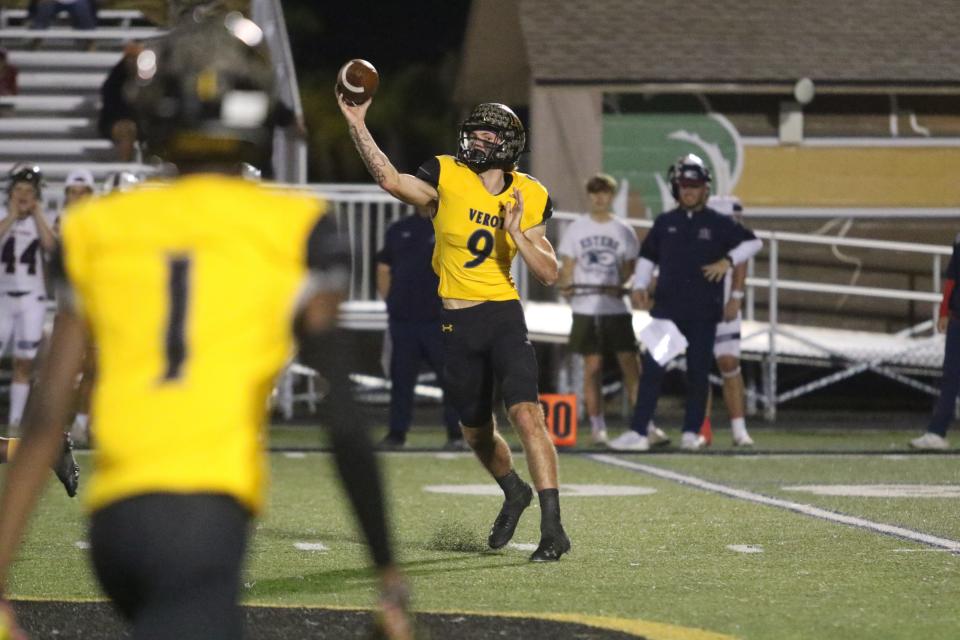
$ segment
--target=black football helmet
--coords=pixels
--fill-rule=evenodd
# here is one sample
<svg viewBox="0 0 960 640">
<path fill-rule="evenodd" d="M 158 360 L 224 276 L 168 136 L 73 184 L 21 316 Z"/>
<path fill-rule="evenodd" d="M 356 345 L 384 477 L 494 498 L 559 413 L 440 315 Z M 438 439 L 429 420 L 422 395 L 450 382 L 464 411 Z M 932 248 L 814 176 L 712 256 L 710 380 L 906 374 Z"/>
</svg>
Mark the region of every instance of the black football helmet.
<svg viewBox="0 0 960 640">
<path fill-rule="evenodd" d="M 498 103 L 483 103 L 476 106 L 460 126 L 457 159 L 476 171 L 482 171 L 496 167 L 511 171 L 516 167 L 521 153 L 526 150 L 526 137 L 523 125 L 518 116 L 508 106 Z M 479 148 L 472 144 L 469 134 L 477 130 L 491 131 L 497 134 L 497 143 L 485 149 Z"/>
<path fill-rule="evenodd" d="M 40 167 L 31 163 L 17 163 L 9 171 L 7 177 L 6 193 L 9 196 L 15 184 L 19 182 L 29 182 L 34 188 L 38 199 L 42 199 L 42 188 L 44 184 L 44 179 Z"/>
<path fill-rule="evenodd" d="M 274 75 L 260 27 L 237 12 L 226 14 L 205 15 L 196 13 L 184 19 L 165 37 L 147 45 L 136 61 L 136 75 L 127 86 L 149 152 L 173 163 L 194 162 L 252 163 L 261 166 L 269 156 L 272 140 L 272 121 L 275 104 Z"/>
<path fill-rule="evenodd" d="M 667 174 L 667 179 L 671 187 L 671 193 L 675 199 L 679 199 L 679 181 L 682 179 L 706 183 L 712 183 L 712 176 L 710 170 L 699 156 L 691 153 L 680 157 L 676 162 L 669 167 Z"/>
</svg>

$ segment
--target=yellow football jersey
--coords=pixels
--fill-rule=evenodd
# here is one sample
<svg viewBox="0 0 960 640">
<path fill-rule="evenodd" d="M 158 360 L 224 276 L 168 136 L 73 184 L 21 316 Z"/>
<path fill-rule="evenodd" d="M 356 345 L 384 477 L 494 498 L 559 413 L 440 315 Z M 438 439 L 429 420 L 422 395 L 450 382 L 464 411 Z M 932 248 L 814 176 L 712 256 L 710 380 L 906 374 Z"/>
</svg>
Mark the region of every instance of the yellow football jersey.
<svg viewBox="0 0 960 640">
<path fill-rule="evenodd" d="M 98 373 L 92 412 L 95 417 L 95 470 L 86 496 L 88 507 L 95 510 L 125 497 L 153 492 L 215 492 L 233 495 L 256 513 L 263 505 L 267 474 L 264 425 L 268 400 L 275 378 L 293 351 L 292 323 L 298 296 L 307 280 L 307 242 L 326 206 L 313 197 L 280 193 L 237 178 L 207 175 L 181 179 L 161 188 L 136 190 L 85 202 L 65 217 L 62 234 L 64 266 L 80 312 L 87 318 L 98 350 Z"/>
<path fill-rule="evenodd" d="M 530 175 L 515 171 L 506 173 L 507 186 L 502 193 L 495 195 L 488 192 L 475 172 L 451 156 L 438 156 L 439 170 L 435 186 L 439 194 L 438 210 L 433 220 L 436 238 L 432 267 L 440 278 L 439 297 L 469 300 L 500 301 L 520 298 L 510 272 L 511 263 L 517 251 L 516 244 L 503 227 L 505 206 L 513 201 L 514 186 L 520 190 L 525 205 L 520 227 L 524 231 L 545 222 L 553 212 L 546 188 Z"/>
</svg>

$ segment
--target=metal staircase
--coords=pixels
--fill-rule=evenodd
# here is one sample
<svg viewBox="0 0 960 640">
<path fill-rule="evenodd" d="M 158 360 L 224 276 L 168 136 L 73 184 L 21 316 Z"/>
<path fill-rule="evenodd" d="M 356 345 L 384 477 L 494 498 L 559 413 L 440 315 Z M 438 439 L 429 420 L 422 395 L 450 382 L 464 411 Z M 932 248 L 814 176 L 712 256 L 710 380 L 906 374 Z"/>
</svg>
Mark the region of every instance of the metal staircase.
<svg viewBox="0 0 960 640">
<path fill-rule="evenodd" d="M 153 169 L 142 164 L 116 162 L 112 142 L 99 136 L 96 125 L 100 106 L 99 89 L 111 69 L 120 60 L 123 44 L 132 39 L 145 40 L 162 35 L 163 31 L 150 25 L 139 11 L 105 10 L 98 13 L 98 29 L 87 31 L 72 30 L 66 23 L 57 23 L 51 29 L 34 31 L 25 27 L 26 13 L 23 9 L 0 9 L 0 45 L 8 50 L 8 61 L 19 69 L 19 94 L 15 96 L 0 96 L 0 176 L 17 162 L 30 161 L 40 165 L 50 186 L 48 193 L 57 198 L 62 192 L 59 185 L 70 171 L 79 168 L 89 169 L 99 181 L 111 172 L 123 169 L 149 174 Z"/>
<path fill-rule="evenodd" d="M 46 192 L 57 201 L 63 192 L 60 186 L 68 173 L 77 168 L 88 168 L 98 181 L 113 171 L 127 170 L 143 174 L 156 173 L 155 167 L 138 163 L 117 163 L 112 142 L 100 136 L 96 128 L 100 105 L 99 89 L 113 66 L 121 59 L 123 45 L 130 40 L 146 41 L 163 35 L 164 31 L 149 23 L 140 11 L 120 10 L 100 10 L 97 29 L 85 31 L 71 29 L 64 16 L 49 30 L 31 30 L 26 27 L 26 10 L 0 8 L 0 46 L 8 49 L 8 60 L 19 69 L 19 95 L 0 97 L 0 177 L 15 163 L 29 161 L 40 165 L 51 188 Z M 277 73 L 279 98 L 301 118 L 302 114 L 294 66 L 280 0 L 250 0 L 251 17 L 263 27 Z M 278 182 L 301 183 L 306 181 L 306 142 L 289 129 L 275 131 L 273 162 Z"/>
</svg>

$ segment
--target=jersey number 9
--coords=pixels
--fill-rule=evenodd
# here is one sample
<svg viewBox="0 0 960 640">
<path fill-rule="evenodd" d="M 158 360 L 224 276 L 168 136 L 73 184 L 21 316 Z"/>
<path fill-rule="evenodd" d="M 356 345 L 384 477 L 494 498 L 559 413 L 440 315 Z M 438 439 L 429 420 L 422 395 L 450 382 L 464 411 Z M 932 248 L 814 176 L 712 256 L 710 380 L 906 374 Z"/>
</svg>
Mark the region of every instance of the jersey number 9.
<svg viewBox="0 0 960 640">
<path fill-rule="evenodd" d="M 487 259 L 493 251 L 495 242 L 493 234 L 489 231 L 485 229 L 477 229 L 469 238 L 467 242 L 467 248 L 475 258 L 463 264 L 464 268 L 473 268 L 479 265 Z"/>
</svg>

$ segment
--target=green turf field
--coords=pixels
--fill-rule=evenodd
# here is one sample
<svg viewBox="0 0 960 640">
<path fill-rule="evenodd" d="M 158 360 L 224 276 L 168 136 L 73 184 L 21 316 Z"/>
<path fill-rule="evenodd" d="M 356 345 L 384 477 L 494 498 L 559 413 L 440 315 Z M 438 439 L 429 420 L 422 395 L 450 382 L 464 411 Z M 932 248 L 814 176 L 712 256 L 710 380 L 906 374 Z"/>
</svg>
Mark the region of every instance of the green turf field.
<svg viewBox="0 0 960 640">
<path fill-rule="evenodd" d="M 438 485 L 495 487 L 468 453 L 407 452 L 384 454 L 400 561 L 413 582 L 417 611 L 555 617 L 650 638 L 905 638 L 957 638 L 960 614 L 954 604 L 960 596 L 960 457 L 953 455 L 906 455 L 901 451 L 909 432 L 850 432 L 840 445 L 839 432 L 754 432 L 760 451 L 747 455 L 654 454 L 613 456 L 588 449 L 561 457 L 562 484 L 570 488 L 561 509 L 574 549 L 558 563 L 544 566 L 527 563 L 530 547 L 538 541 L 538 510 L 532 507 L 522 520 L 513 545 L 495 553 L 485 549 L 485 536 L 501 501 L 496 495 L 467 495 L 424 490 Z M 376 593 L 359 540 L 326 453 L 278 452 L 272 454 L 273 480 L 270 511 L 259 524 L 251 550 L 244 592 L 248 604 L 367 608 Z M 79 507 L 52 481 L 12 576 L 11 597 L 81 600 L 99 597 L 81 548 L 86 533 Z M 819 495 L 802 488 L 821 484 L 830 492 L 840 485 L 908 485 L 913 497 Z M 291 447 L 316 445 L 314 430 L 287 426 L 277 431 L 277 441 Z M 436 445 L 441 435 L 416 435 L 412 445 Z M 572 630 L 552 632 L 550 638 L 587 638 Z M 838 516 L 858 517 L 857 526 L 835 521 Z M 635 495 L 589 495 L 613 491 L 613 486 Z M 723 449 L 729 434 L 720 431 L 716 448 Z M 834 454 L 790 453 L 832 449 Z M 80 464 L 88 471 L 89 457 L 81 453 Z M 521 455 L 516 466 L 527 477 Z M 870 449 L 874 454 L 842 453 Z"/>
</svg>

